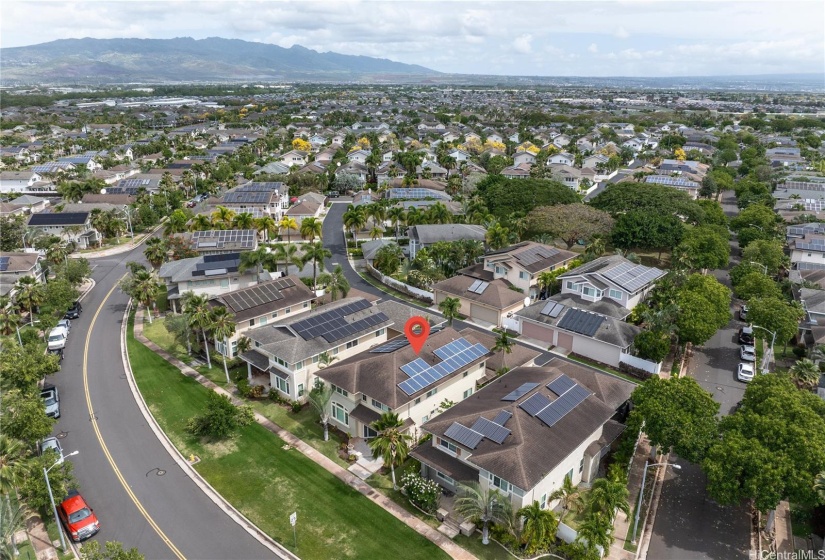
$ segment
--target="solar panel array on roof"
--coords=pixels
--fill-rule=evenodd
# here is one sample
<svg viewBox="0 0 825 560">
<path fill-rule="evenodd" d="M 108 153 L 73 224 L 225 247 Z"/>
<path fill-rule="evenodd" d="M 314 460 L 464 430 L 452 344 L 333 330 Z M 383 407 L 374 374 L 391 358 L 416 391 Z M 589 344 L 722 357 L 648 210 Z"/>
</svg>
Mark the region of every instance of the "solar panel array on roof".
<svg viewBox="0 0 825 560">
<path fill-rule="evenodd" d="M 808 239 L 800 239 L 796 240 L 795 244 L 795 248 L 801 250 L 813 251 L 820 252 L 825 251 L 825 239 L 815 238 L 810 238 Z"/>
<path fill-rule="evenodd" d="M 778 188 L 783 188 L 797 190 L 825 191 L 825 183 L 802 182 L 794 181 L 787 181 L 779 185 Z"/>
<path fill-rule="evenodd" d="M 570 308 L 567 312 L 557 324 L 559 328 L 591 337 L 597 332 L 605 317 L 599 314 L 586 312 L 575 308 Z"/>
<path fill-rule="evenodd" d="M 670 186 L 692 188 L 697 188 L 701 185 L 697 182 L 679 177 L 673 177 L 666 175 L 651 175 L 645 177 L 645 182 L 648 183 L 660 184 Z"/>
<path fill-rule="evenodd" d="M 223 295 L 222 298 L 235 312 L 245 310 L 285 298 L 274 282 L 258 285 L 242 290 Z"/>
<path fill-rule="evenodd" d="M 272 196 L 272 191 L 236 191 L 224 194 L 223 198 L 223 202 L 229 204 L 267 204 L 271 202 Z"/>
<path fill-rule="evenodd" d="M 540 261 L 550 258 L 558 253 L 559 251 L 544 247 L 531 247 L 515 254 L 515 258 L 523 265 L 528 266 Z"/>
<path fill-rule="evenodd" d="M 489 285 L 489 282 L 484 281 L 480 280 L 476 280 L 467 290 L 477 294 L 482 294 Z"/>
<path fill-rule="evenodd" d="M 205 260 L 196 264 L 195 268 L 192 272 L 192 276 L 209 276 L 219 274 L 224 274 L 230 272 L 237 272 L 240 264 L 240 257 L 239 253 L 229 253 L 220 255 L 214 255 L 214 257 L 222 257 L 222 259 Z"/>
<path fill-rule="evenodd" d="M 283 182 L 252 182 L 237 188 L 234 192 L 280 192 L 283 188 Z"/>
<path fill-rule="evenodd" d="M 798 262 L 794 264 L 796 270 L 825 270 L 825 263 Z"/>
<path fill-rule="evenodd" d="M 151 185 L 152 180 L 148 179 L 125 179 L 118 182 L 118 187 L 125 188 L 138 188 L 143 187 L 145 188 Z"/>
<path fill-rule="evenodd" d="M 405 347 L 409 345 L 409 341 L 406 337 L 402 336 L 392 340 L 384 345 L 378 346 L 369 350 L 370 353 L 387 353 L 392 352 Z"/>
<path fill-rule="evenodd" d="M 31 215 L 28 224 L 31 226 L 59 226 L 82 225 L 88 220 L 89 212 L 58 212 L 49 213 L 39 212 Z"/>
<path fill-rule="evenodd" d="M 472 430 L 483 434 L 487 438 L 496 443 L 501 444 L 511 432 L 510 430 L 502 426 L 483 417 L 479 417 L 471 428 Z"/>
<path fill-rule="evenodd" d="M 547 425 L 551 427 L 582 402 L 590 395 L 590 391 L 577 384 L 536 415 L 541 420 Z"/>
<path fill-rule="evenodd" d="M 552 402 L 542 393 L 536 393 L 518 405 L 519 407 L 532 416 L 536 415 Z"/>
<path fill-rule="evenodd" d="M 655 268 L 638 265 L 627 262 L 623 262 L 618 265 L 602 272 L 604 276 L 632 293 L 640 289 L 663 274 L 663 272 Z"/>
<path fill-rule="evenodd" d="M 513 391 L 504 396 L 501 400 L 504 401 L 516 401 L 520 398 L 534 389 L 540 385 L 537 383 L 524 383 Z"/>
<path fill-rule="evenodd" d="M 455 441 L 461 445 L 471 449 L 475 449 L 484 437 L 481 433 L 477 432 L 458 423 L 454 422 L 444 433 L 445 436 Z"/>
<path fill-rule="evenodd" d="M 399 388 L 408 395 L 412 395 L 473 362 L 488 353 L 488 349 L 479 343 L 471 344 L 462 337 L 435 350 L 434 354 L 443 360 L 432 366 L 420 358 L 400 367 L 410 378 L 398 384 Z"/>
<path fill-rule="evenodd" d="M 119 187 L 106 187 L 106 194 L 124 194 L 128 195 L 135 196 L 139 194 L 140 189 L 136 187 L 129 188 Z"/>
<path fill-rule="evenodd" d="M 381 312 L 368 315 L 351 323 L 346 320 L 348 316 L 372 307 L 366 300 L 361 299 L 345 305 L 296 322 L 290 325 L 293 330 L 306 341 L 322 336 L 327 342 L 335 342 L 349 336 L 353 336 L 367 329 L 389 320 L 387 316 Z"/>
<path fill-rule="evenodd" d="M 508 420 L 512 417 L 512 413 L 506 410 L 501 410 L 492 421 L 498 424 L 504 426 Z"/>
<path fill-rule="evenodd" d="M 431 189 L 421 188 L 392 188 L 388 190 L 390 199 L 425 199 L 430 198 L 442 200 L 453 200 L 447 193 Z"/>
<path fill-rule="evenodd" d="M 9 265 L 10 261 L 10 257 L 6 256 L 0 256 L 0 272 L 3 272 L 8 270 Z"/>
<path fill-rule="evenodd" d="M 554 301 L 549 301 L 545 305 L 540 312 L 540 314 L 554 318 L 558 316 L 565 307 L 563 304 L 558 303 Z"/>
<path fill-rule="evenodd" d="M 257 234 L 255 230 L 214 230 L 196 231 L 192 232 L 192 240 L 198 248 L 213 247 L 223 248 L 227 243 L 234 244 L 239 244 L 238 249 L 250 249 L 254 248 L 256 238 Z M 211 245 L 214 241 L 217 245 Z"/>
<path fill-rule="evenodd" d="M 556 395 L 560 396 L 570 389 L 576 385 L 576 382 L 564 374 L 562 374 L 554 380 L 548 384 L 547 383 L 547 388 L 554 392 Z"/>
</svg>

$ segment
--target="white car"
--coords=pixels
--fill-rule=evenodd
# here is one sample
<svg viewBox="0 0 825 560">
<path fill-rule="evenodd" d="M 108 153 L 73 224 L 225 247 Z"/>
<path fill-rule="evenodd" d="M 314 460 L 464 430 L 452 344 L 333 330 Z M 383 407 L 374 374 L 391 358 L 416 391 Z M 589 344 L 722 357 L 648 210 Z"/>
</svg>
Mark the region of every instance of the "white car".
<svg viewBox="0 0 825 560">
<path fill-rule="evenodd" d="M 740 345 L 740 359 L 745 362 L 755 362 L 756 360 L 755 347 L 751 345 Z"/>
<path fill-rule="evenodd" d="M 68 332 L 66 328 L 58 326 L 51 330 L 48 336 L 48 350 L 56 350 L 64 348 L 68 337 Z"/>
<path fill-rule="evenodd" d="M 52 450 L 58 455 L 58 459 L 57 464 L 63 463 L 64 459 L 62 447 L 56 437 L 50 437 L 43 440 L 40 445 L 40 455 L 46 454 L 47 450 Z"/>
<path fill-rule="evenodd" d="M 755 372 L 753 364 L 745 363 L 739 363 L 738 367 L 737 376 L 737 380 L 747 383 L 754 379 Z"/>
<path fill-rule="evenodd" d="M 71 321 L 68 319 L 60 319 L 62 320 L 58 321 L 57 328 L 58 328 L 62 327 L 66 329 L 67 333 L 69 333 L 71 329 Z"/>
</svg>

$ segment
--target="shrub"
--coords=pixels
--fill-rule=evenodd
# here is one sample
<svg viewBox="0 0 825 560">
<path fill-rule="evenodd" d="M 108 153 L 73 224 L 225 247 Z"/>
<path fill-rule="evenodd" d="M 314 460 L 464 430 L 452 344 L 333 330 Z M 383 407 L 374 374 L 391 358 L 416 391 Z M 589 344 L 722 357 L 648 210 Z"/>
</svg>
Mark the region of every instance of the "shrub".
<svg viewBox="0 0 825 560">
<path fill-rule="evenodd" d="M 800 359 L 805 357 L 806 355 L 806 349 L 803 347 L 796 346 L 794 347 L 793 347 L 792 351 L 795 356 Z"/>
<path fill-rule="evenodd" d="M 269 398 L 273 401 L 278 404 L 283 404 L 287 401 L 286 400 L 277 390 L 271 390 L 269 393 Z"/>
<path fill-rule="evenodd" d="M 303 404 L 299 401 L 295 400 L 291 402 L 291 409 L 293 413 L 298 413 L 302 410 Z"/>
<path fill-rule="evenodd" d="M 401 477 L 401 485 L 411 502 L 419 508 L 428 513 L 433 513 L 437 510 L 439 501 L 441 494 L 441 488 L 436 482 L 422 477 L 416 472 L 412 470 L 406 470 Z"/>
<path fill-rule="evenodd" d="M 210 391 L 205 413 L 191 418 L 187 424 L 187 429 L 195 435 L 206 436 L 217 439 L 221 439 L 230 435 L 238 428 L 251 424 L 254 420 L 254 415 L 250 406 L 235 406 L 228 397 Z"/>
</svg>

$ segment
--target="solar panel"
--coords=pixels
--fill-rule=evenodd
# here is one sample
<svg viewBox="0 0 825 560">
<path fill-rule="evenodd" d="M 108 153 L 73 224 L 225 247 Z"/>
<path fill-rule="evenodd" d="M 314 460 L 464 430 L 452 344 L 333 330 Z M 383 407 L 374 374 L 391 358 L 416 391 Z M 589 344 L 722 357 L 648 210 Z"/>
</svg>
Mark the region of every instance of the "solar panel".
<svg viewBox="0 0 825 560">
<path fill-rule="evenodd" d="M 420 390 L 455 372 L 488 353 L 488 349 L 480 344 L 472 344 L 462 338 L 438 348 L 434 353 L 443 361 L 431 366 L 419 358 L 401 367 L 401 369 L 411 377 L 398 385 L 407 395 L 411 395 Z"/>
<path fill-rule="evenodd" d="M 283 182 L 252 182 L 237 188 L 234 192 L 280 192 L 283 188 Z"/>
<path fill-rule="evenodd" d="M 658 269 L 641 265 L 635 265 L 631 263 L 623 262 L 617 266 L 604 271 L 602 274 L 613 282 L 631 292 L 635 292 L 657 278 L 665 273 Z"/>
<path fill-rule="evenodd" d="M 582 386 L 575 384 L 576 385 L 545 408 L 535 415 L 547 425 L 551 427 L 582 402 L 590 395 L 590 392 Z"/>
<path fill-rule="evenodd" d="M 226 294 L 222 297 L 227 304 L 236 312 L 245 310 L 285 298 L 273 283 L 265 283 L 234 292 Z"/>
<path fill-rule="evenodd" d="M 83 225 L 89 217 L 89 212 L 73 212 L 47 213 L 41 212 L 30 215 L 28 225 L 33 226 L 58 226 Z"/>
<path fill-rule="evenodd" d="M 592 337 L 598 330 L 605 318 L 605 317 L 599 314 L 586 312 L 572 307 L 557 324 L 559 328 L 563 329 L 587 336 Z"/>
<path fill-rule="evenodd" d="M 352 303 L 326 311 L 291 324 L 290 327 L 303 338 L 307 341 L 322 335 L 330 343 L 350 334 L 346 328 L 349 324 L 344 317 L 370 307 L 369 301 L 359 299 Z M 372 316 L 380 319 L 373 319 L 377 324 L 388 320 L 387 316 L 382 313 L 378 313 Z"/>
<path fill-rule="evenodd" d="M 541 315 L 547 315 L 549 316 L 551 311 L 558 305 L 557 302 L 551 300 L 547 302 L 540 312 Z"/>
<path fill-rule="evenodd" d="M 516 401 L 524 395 L 528 393 L 540 385 L 537 383 L 525 383 L 513 391 L 506 395 L 500 400 L 505 401 Z"/>
<path fill-rule="evenodd" d="M 570 389 L 576 386 L 576 382 L 571 379 L 566 375 L 562 374 L 554 380 L 548 384 L 547 383 L 547 388 L 554 392 L 556 395 L 560 396 Z"/>
<path fill-rule="evenodd" d="M 267 191 L 263 192 L 259 191 L 237 191 L 226 193 L 223 197 L 223 202 L 231 204 L 233 203 L 260 204 L 270 204 L 272 197 L 272 191 Z"/>
<path fill-rule="evenodd" d="M 512 413 L 505 410 L 501 410 L 496 416 L 493 420 L 494 423 L 504 426 L 508 420 L 512 417 Z"/>
<path fill-rule="evenodd" d="M 483 438 L 483 435 L 458 423 L 453 423 L 444 433 L 445 436 L 455 441 L 461 445 L 474 450 Z"/>
<path fill-rule="evenodd" d="M 478 280 L 472 284 L 468 290 L 474 293 L 481 294 L 483 293 L 485 289 L 489 286 L 489 282 Z"/>
<path fill-rule="evenodd" d="M 409 345 L 409 341 L 404 337 L 399 337 L 383 345 L 373 348 L 368 351 L 371 353 L 386 353 L 393 352 L 401 348 L 403 348 Z"/>
<path fill-rule="evenodd" d="M 475 291 L 482 282 L 481 280 L 475 280 L 470 286 L 468 289 L 468 291 L 475 292 Z"/>
<path fill-rule="evenodd" d="M 8 270 L 9 265 L 10 261 L 10 257 L 6 256 L 0 256 L 0 272 L 3 272 Z"/>
<path fill-rule="evenodd" d="M 546 396 L 540 393 L 536 393 L 518 405 L 519 407 L 532 416 L 536 416 L 539 412 L 549 405 L 551 402 Z"/>
<path fill-rule="evenodd" d="M 701 185 L 697 182 L 679 177 L 673 177 L 665 175 L 652 175 L 645 177 L 645 182 L 648 183 L 687 188 L 697 188 Z"/>
<path fill-rule="evenodd" d="M 496 443 L 501 444 L 511 432 L 510 430 L 500 425 L 485 418 L 481 417 L 476 420 L 471 429 L 482 434 L 487 438 Z"/>
<path fill-rule="evenodd" d="M 545 247 L 535 247 L 535 246 L 514 254 L 515 258 L 523 265 L 528 266 L 540 261 L 550 258 L 558 253 L 558 251 Z"/>
</svg>

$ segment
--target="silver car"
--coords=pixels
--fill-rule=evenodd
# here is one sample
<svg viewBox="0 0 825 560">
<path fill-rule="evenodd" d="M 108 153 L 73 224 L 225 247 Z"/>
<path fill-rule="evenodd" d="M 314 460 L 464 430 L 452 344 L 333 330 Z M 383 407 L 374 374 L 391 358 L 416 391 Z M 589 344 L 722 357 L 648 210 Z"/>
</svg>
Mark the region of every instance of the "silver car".
<svg viewBox="0 0 825 560">
<path fill-rule="evenodd" d="M 744 344 L 740 346 L 740 360 L 747 362 L 755 362 L 756 360 L 755 347 L 751 345 L 744 345 Z"/>
<path fill-rule="evenodd" d="M 41 396 L 45 403 L 46 415 L 55 418 L 60 418 L 60 410 L 58 389 L 53 386 L 46 386 L 41 392 Z"/>
<path fill-rule="evenodd" d="M 45 454 L 48 450 L 52 450 L 58 455 L 58 459 L 57 464 L 63 463 L 64 459 L 62 447 L 56 437 L 50 437 L 43 440 L 40 445 L 40 453 L 41 455 Z"/>
</svg>

